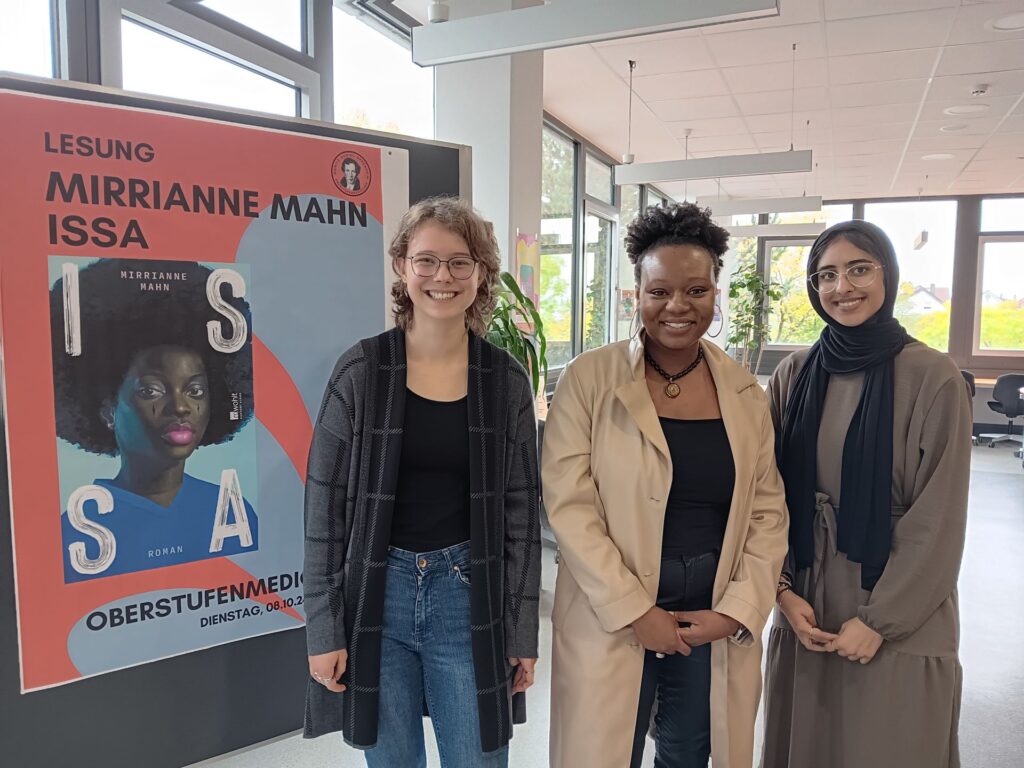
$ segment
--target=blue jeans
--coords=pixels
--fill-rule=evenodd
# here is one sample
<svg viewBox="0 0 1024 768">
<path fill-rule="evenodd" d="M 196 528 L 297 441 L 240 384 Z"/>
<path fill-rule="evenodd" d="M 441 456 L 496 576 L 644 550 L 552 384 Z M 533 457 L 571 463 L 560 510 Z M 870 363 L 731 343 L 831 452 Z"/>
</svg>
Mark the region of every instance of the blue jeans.
<svg viewBox="0 0 1024 768">
<path fill-rule="evenodd" d="M 445 549 L 419 554 L 391 547 L 388 556 L 381 655 L 380 690 L 377 745 L 364 753 L 368 768 L 426 768 L 426 759 L 422 718 L 425 700 L 434 730 L 442 768 L 505 768 L 508 763 L 508 746 L 489 753 L 481 752 L 478 709 L 471 643 L 470 606 L 470 544 L 466 542 Z"/>
<path fill-rule="evenodd" d="M 652 651 L 646 651 L 638 710 L 631 767 L 640 768 L 652 709 L 656 700 L 658 706 L 655 716 L 655 768 L 707 768 L 711 745 L 710 718 L 711 644 L 693 647 L 690 655 L 674 654 L 658 659 Z M 669 611 L 710 609 L 719 554 L 712 552 L 692 557 L 665 555 L 662 559 L 657 605 Z"/>
</svg>

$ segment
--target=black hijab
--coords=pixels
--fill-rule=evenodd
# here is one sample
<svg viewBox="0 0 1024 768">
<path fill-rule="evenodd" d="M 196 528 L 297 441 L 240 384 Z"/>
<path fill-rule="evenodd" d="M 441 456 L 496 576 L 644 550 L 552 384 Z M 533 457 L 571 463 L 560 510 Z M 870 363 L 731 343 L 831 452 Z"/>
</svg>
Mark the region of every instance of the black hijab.
<svg viewBox="0 0 1024 768">
<path fill-rule="evenodd" d="M 817 442 L 822 409 L 830 375 L 864 371 L 864 387 L 845 439 L 841 475 L 841 509 L 837 517 L 837 547 L 850 561 L 861 564 L 861 587 L 872 590 L 888 561 L 891 544 L 891 484 L 893 456 L 894 358 L 911 339 L 893 315 L 899 284 L 899 267 L 891 241 L 879 227 L 865 221 L 855 220 L 831 226 L 815 240 L 808 259 L 807 276 L 817 271 L 817 265 L 827 248 L 841 238 L 876 258 L 884 268 L 885 300 L 878 312 L 860 326 L 846 327 L 824 312 L 820 297 L 808 282 L 807 291 L 812 306 L 827 325 L 812 348 L 792 388 L 778 440 L 778 457 L 791 518 L 790 541 L 798 569 L 813 565 L 815 498 L 817 486 Z"/>
</svg>

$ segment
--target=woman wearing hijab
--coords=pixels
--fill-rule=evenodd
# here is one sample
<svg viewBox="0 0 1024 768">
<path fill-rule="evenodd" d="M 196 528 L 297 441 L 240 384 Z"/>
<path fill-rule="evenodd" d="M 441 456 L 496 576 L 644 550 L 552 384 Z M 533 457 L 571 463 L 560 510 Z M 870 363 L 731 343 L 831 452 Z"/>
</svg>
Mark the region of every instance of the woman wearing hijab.
<svg viewBox="0 0 1024 768">
<path fill-rule="evenodd" d="M 777 453 L 791 518 L 790 551 L 778 588 L 776 613 L 768 650 L 763 768 L 954 768 L 960 765 L 957 738 L 962 672 L 958 657 L 959 624 L 956 586 L 964 542 L 970 461 L 971 409 L 964 381 L 956 365 L 946 356 L 909 337 L 893 315 L 900 275 L 892 244 L 881 229 L 865 221 L 850 221 L 828 228 L 814 243 L 808 261 L 808 296 L 826 325 L 816 344 L 785 359 L 771 378 L 769 396 L 778 434 Z"/>
</svg>

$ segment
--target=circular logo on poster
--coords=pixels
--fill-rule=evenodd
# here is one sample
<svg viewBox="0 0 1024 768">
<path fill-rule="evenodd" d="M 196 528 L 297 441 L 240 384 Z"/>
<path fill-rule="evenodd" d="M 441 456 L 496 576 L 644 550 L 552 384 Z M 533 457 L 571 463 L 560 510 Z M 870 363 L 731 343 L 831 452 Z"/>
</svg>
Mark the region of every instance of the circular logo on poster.
<svg viewBox="0 0 1024 768">
<path fill-rule="evenodd" d="M 357 153 L 350 151 L 346 151 L 336 156 L 332 164 L 332 178 L 336 187 L 344 193 L 350 196 L 361 196 L 370 186 L 372 182 L 372 177 L 369 165 L 365 158 Z"/>
</svg>

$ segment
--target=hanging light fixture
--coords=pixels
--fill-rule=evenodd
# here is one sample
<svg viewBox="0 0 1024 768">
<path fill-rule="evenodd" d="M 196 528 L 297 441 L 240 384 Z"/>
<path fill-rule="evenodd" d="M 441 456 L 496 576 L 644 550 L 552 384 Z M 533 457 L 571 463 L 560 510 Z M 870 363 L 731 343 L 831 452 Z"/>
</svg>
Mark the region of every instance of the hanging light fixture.
<svg viewBox="0 0 1024 768">
<path fill-rule="evenodd" d="M 792 45 L 791 81 L 792 105 L 790 151 L 707 157 L 690 160 L 688 154 L 688 139 L 693 130 L 688 128 L 683 132 L 687 139 L 685 159 L 677 160 L 624 164 L 615 167 L 615 184 L 619 185 L 700 179 L 807 172 L 812 170 L 812 150 L 794 150 L 795 124 L 795 71 L 796 43 Z"/>
<path fill-rule="evenodd" d="M 633 90 L 633 73 L 636 66 L 636 60 L 628 59 L 629 73 L 629 98 L 627 110 L 627 145 L 626 152 L 622 157 L 622 163 L 627 165 L 633 163 L 635 158 L 631 151 L 632 108 L 634 91 Z"/>
</svg>

